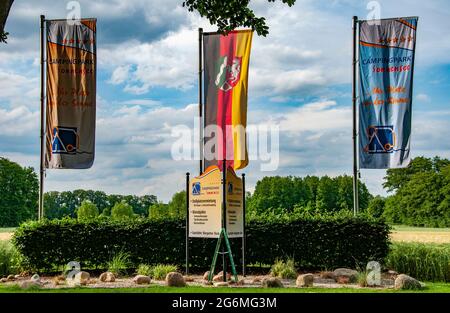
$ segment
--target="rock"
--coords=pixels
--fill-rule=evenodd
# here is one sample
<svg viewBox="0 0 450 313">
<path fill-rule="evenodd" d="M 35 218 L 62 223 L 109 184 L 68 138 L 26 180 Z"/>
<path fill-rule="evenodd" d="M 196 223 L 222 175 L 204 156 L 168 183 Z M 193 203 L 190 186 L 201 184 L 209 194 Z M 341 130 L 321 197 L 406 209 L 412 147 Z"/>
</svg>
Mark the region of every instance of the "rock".
<svg viewBox="0 0 450 313">
<path fill-rule="evenodd" d="M 25 289 L 31 288 L 34 287 L 41 287 L 41 284 L 39 282 L 31 280 L 26 280 L 28 281 L 24 281 L 20 284 L 20 288 Z"/>
<path fill-rule="evenodd" d="M 171 272 L 167 274 L 165 279 L 167 286 L 174 287 L 182 287 L 186 286 L 186 283 L 184 279 L 183 275 L 177 272 Z"/>
<path fill-rule="evenodd" d="M 208 272 L 205 272 L 203 276 L 203 280 L 208 280 L 209 279 L 209 275 L 210 271 L 206 271 Z"/>
<path fill-rule="evenodd" d="M 298 276 L 296 282 L 296 286 L 299 287 L 312 287 L 313 285 L 314 278 L 313 274 L 307 273 L 309 274 L 303 274 Z"/>
<path fill-rule="evenodd" d="M 214 287 L 228 287 L 229 285 L 229 283 L 227 282 L 215 282 L 214 285 Z"/>
<path fill-rule="evenodd" d="M 29 279 L 34 282 L 38 282 L 39 284 L 40 280 L 40 276 L 37 274 L 35 274 Z"/>
<path fill-rule="evenodd" d="M 7 276 L 7 280 L 10 281 L 14 281 L 15 279 L 14 275 L 11 274 Z"/>
<path fill-rule="evenodd" d="M 89 273 L 84 271 L 81 271 L 77 273 L 74 278 L 74 281 L 76 285 L 87 285 L 90 277 L 90 275 Z"/>
<path fill-rule="evenodd" d="M 22 277 L 22 276 L 18 274 L 13 277 L 16 279 L 18 279 Z"/>
<path fill-rule="evenodd" d="M 404 274 L 399 274 L 395 280 L 394 285 L 395 289 L 411 290 L 412 289 L 421 289 L 422 285 L 419 281 L 414 278 Z"/>
<path fill-rule="evenodd" d="M 65 278 L 63 275 L 61 275 L 53 277 L 52 281 L 55 286 L 64 284 L 66 279 Z"/>
<path fill-rule="evenodd" d="M 8 281 L 7 278 L 1 278 L 0 281 L 2 283 L 6 283 Z"/>
<path fill-rule="evenodd" d="M 207 280 L 203 280 L 203 285 L 208 286 L 214 285 L 213 284 L 213 283 Z"/>
<path fill-rule="evenodd" d="M 194 278 L 191 276 L 184 276 L 185 283 L 186 282 L 194 282 Z"/>
<path fill-rule="evenodd" d="M 262 280 L 262 286 L 265 288 L 280 288 L 284 287 L 284 286 L 280 279 L 276 277 L 267 277 Z"/>
<path fill-rule="evenodd" d="M 243 279 L 241 279 L 236 282 L 235 283 L 234 279 L 233 279 L 229 281 L 229 285 L 238 286 L 243 286 L 245 284 L 245 280 Z"/>
<path fill-rule="evenodd" d="M 218 274 L 213 277 L 213 282 L 216 282 L 223 281 L 223 271 L 220 271 Z M 231 278 L 231 274 L 230 273 L 226 273 L 226 278 L 228 282 Z"/>
<path fill-rule="evenodd" d="M 151 280 L 152 279 L 148 276 L 142 275 L 138 275 L 132 280 L 137 284 L 150 284 Z"/>
<path fill-rule="evenodd" d="M 358 273 L 357 271 L 351 269 L 345 268 L 337 268 L 333 273 L 335 281 L 339 283 L 354 283 L 357 281 Z"/>
<path fill-rule="evenodd" d="M 252 280 L 252 284 L 257 284 L 262 282 L 260 281 L 262 281 L 260 277 L 256 277 Z"/>
<path fill-rule="evenodd" d="M 115 282 L 115 275 L 111 272 L 106 272 L 102 273 L 99 277 L 99 280 L 103 282 Z"/>
</svg>

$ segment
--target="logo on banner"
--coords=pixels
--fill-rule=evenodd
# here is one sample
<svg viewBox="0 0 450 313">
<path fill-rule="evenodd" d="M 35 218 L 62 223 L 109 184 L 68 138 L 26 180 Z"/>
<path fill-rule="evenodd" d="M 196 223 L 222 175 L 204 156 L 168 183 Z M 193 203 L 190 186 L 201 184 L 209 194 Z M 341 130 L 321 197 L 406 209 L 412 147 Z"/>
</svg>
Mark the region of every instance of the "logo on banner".
<svg viewBox="0 0 450 313">
<path fill-rule="evenodd" d="M 197 182 L 193 184 L 192 189 L 192 195 L 200 195 L 201 189 L 201 187 L 200 182 Z"/>
<path fill-rule="evenodd" d="M 233 59 L 229 59 L 226 55 L 222 57 L 220 57 L 217 63 L 217 74 L 215 84 L 218 88 L 224 91 L 229 91 L 235 86 L 236 86 L 240 79 L 241 66 L 241 62 L 242 58 L 240 57 L 234 57 Z"/>
<path fill-rule="evenodd" d="M 395 144 L 396 136 L 392 125 L 388 126 L 371 126 L 367 128 L 368 144 L 364 147 L 364 151 L 370 153 L 390 153 L 394 152 L 394 148 Z"/>
<path fill-rule="evenodd" d="M 53 128 L 52 135 L 52 154 L 76 154 L 79 144 L 79 138 L 78 133 L 76 127 L 64 127 L 58 126 Z"/>
</svg>

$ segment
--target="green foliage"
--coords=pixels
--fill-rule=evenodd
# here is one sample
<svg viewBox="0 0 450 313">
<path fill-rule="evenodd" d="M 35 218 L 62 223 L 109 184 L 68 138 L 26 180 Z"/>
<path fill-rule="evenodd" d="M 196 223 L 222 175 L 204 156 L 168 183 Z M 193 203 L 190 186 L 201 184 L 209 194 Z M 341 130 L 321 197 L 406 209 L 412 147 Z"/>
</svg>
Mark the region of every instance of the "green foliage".
<svg viewBox="0 0 450 313">
<path fill-rule="evenodd" d="M 122 251 L 130 254 L 130 263 L 135 267 L 142 263 L 147 264 L 169 263 L 183 267 L 185 260 L 185 223 L 183 219 L 165 218 L 167 219 L 129 219 L 121 221 L 115 221 L 111 219 L 98 219 L 81 222 L 74 219 L 34 221 L 22 224 L 14 233 L 13 241 L 17 249 L 24 257 L 24 264 L 31 270 L 49 270 L 75 260 L 81 263 L 82 267 L 103 267 L 110 259 L 111 251 Z M 382 260 L 387 255 L 389 227 L 381 221 L 362 216 L 352 217 L 350 213 L 342 213 L 331 216 L 323 215 L 294 214 L 288 217 L 267 216 L 247 219 L 247 252 L 246 256 L 248 264 L 274 264 L 276 259 L 295 258 L 297 267 L 323 268 L 349 267 L 354 268 L 356 263 L 364 264 L 371 260 Z M 191 239 L 190 247 L 191 263 L 198 267 L 209 268 L 216 242 L 212 239 Z M 240 256 L 241 238 L 232 239 L 231 244 L 236 264 L 240 264 Z"/>
<path fill-rule="evenodd" d="M 225 1 L 221 0 L 183 0 L 183 7 L 186 7 L 190 12 L 195 11 L 199 13 L 201 17 L 206 17 L 213 26 L 217 24 L 219 32 L 227 32 L 233 30 L 238 27 L 250 27 L 256 31 L 258 35 L 267 36 L 269 28 L 266 24 L 264 17 L 257 17 L 249 6 L 250 0 L 229 0 Z M 280 0 L 289 6 L 293 6 L 296 0 Z M 274 2 L 277 0 L 268 0 L 268 2 Z"/>
<path fill-rule="evenodd" d="M 367 210 L 367 213 L 371 216 L 378 218 L 382 217 L 384 211 L 385 203 L 386 199 L 380 196 L 376 196 L 370 200 Z"/>
<path fill-rule="evenodd" d="M 149 214 L 149 218 L 153 219 L 164 218 L 170 216 L 169 214 L 168 205 L 161 202 L 159 202 L 150 206 L 148 210 Z"/>
<path fill-rule="evenodd" d="M 107 267 L 108 271 L 113 273 L 114 275 L 119 276 L 124 274 L 131 266 L 130 258 L 130 254 L 126 252 L 122 251 L 119 251 L 118 253 L 113 256 L 111 260 L 107 262 Z"/>
<path fill-rule="evenodd" d="M 134 214 L 132 207 L 127 203 L 123 200 L 119 203 L 116 203 L 111 210 L 111 218 L 114 220 L 120 220 L 133 218 Z"/>
<path fill-rule="evenodd" d="M 37 218 L 38 202 L 38 181 L 37 176 L 32 167 L 22 167 L 18 164 L 10 161 L 4 158 L 0 158 L 0 227 L 14 227 L 27 220 Z"/>
<path fill-rule="evenodd" d="M 10 274 L 18 274 L 21 268 L 20 264 L 21 260 L 20 255 L 14 247 L 14 246 L 7 241 L 0 241 L 0 276 L 6 276 Z"/>
<path fill-rule="evenodd" d="M 174 194 L 168 205 L 169 214 L 173 217 L 180 217 L 185 218 L 186 214 L 186 191 L 184 190 Z"/>
<path fill-rule="evenodd" d="M 431 281 L 450 282 L 450 244 L 410 243 L 394 243 L 391 247 L 390 251 L 386 259 L 386 266 L 400 273 L 404 273 L 422 281 Z"/>
<path fill-rule="evenodd" d="M 151 273 L 151 277 L 156 280 L 164 280 L 168 273 L 177 271 L 177 267 L 176 265 L 168 264 L 156 264 L 152 269 Z"/>
<path fill-rule="evenodd" d="M 346 175 L 333 178 L 326 176 L 321 177 L 309 176 L 303 178 L 290 176 L 286 177 L 275 176 L 273 177 L 265 177 L 261 180 L 257 182 L 253 195 L 248 198 L 248 211 L 250 215 L 258 216 L 262 214 L 269 214 L 271 213 L 276 215 L 291 214 L 295 211 L 314 212 L 318 212 L 322 213 L 327 212 L 331 213 L 343 210 L 353 211 L 353 196 L 352 177 Z M 369 202 L 372 197 L 364 183 L 359 183 L 360 208 L 363 212 L 367 207 Z"/>
<path fill-rule="evenodd" d="M 81 206 L 77 208 L 77 216 L 78 220 L 86 220 L 98 218 L 99 212 L 97 208 L 96 205 L 88 200 L 84 200 L 81 205 Z"/>
<path fill-rule="evenodd" d="M 149 206 L 157 202 L 156 196 L 150 195 L 139 196 L 131 195 L 108 195 L 101 191 L 85 190 L 79 189 L 79 190 L 60 192 L 53 191 L 45 193 L 44 198 L 45 216 L 50 219 L 57 219 L 65 217 L 76 217 L 76 208 L 79 207 L 84 200 L 88 200 L 94 203 L 103 216 L 110 216 L 112 207 L 115 203 L 119 203 L 123 201 L 127 202 L 133 209 L 134 213 L 143 216 L 147 216 Z"/>
<path fill-rule="evenodd" d="M 153 270 L 152 266 L 147 264 L 139 264 L 139 265 L 137 269 L 137 274 L 139 275 L 152 276 L 153 272 L 152 270 Z"/>
<path fill-rule="evenodd" d="M 386 199 L 383 216 L 389 223 L 399 223 L 412 226 L 439 227 L 450 227 L 450 160 L 437 158 L 432 159 L 421 157 L 414 158 L 408 167 L 399 169 L 388 169 L 383 186 L 394 193 Z"/>
<path fill-rule="evenodd" d="M 295 268 L 294 260 L 292 259 L 287 259 L 287 261 L 279 260 L 277 259 L 273 265 L 272 264 L 271 270 L 270 272 L 272 276 L 277 277 L 284 279 L 295 279 L 297 276 L 297 272 Z"/>
</svg>

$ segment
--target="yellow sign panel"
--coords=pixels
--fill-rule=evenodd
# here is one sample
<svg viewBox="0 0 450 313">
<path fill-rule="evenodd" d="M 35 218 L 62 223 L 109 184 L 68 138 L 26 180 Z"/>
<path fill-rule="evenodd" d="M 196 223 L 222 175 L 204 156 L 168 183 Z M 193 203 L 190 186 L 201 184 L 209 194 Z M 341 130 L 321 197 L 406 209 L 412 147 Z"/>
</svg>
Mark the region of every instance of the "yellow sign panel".
<svg viewBox="0 0 450 313">
<path fill-rule="evenodd" d="M 221 174 L 220 169 L 216 166 L 207 169 L 201 176 L 193 178 L 190 183 L 189 206 L 189 237 L 214 238 L 218 238 L 221 228 L 222 195 Z"/>
<path fill-rule="evenodd" d="M 231 170 L 227 170 L 227 191 L 226 195 L 227 201 L 227 214 L 226 218 L 227 224 L 227 233 L 229 238 L 243 237 L 243 219 L 244 221 L 243 212 L 243 188 L 242 179 L 236 176 L 235 172 Z"/>
<path fill-rule="evenodd" d="M 201 176 L 193 178 L 190 182 L 189 199 L 189 237 L 210 238 L 218 238 L 222 225 L 222 173 L 217 166 L 210 166 Z M 243 237 L 243 210 L 242 201 L 243 189 L 242 180 L 231 170 L 227 170 L 227 232 L 229 238 Z"/>
</svg>

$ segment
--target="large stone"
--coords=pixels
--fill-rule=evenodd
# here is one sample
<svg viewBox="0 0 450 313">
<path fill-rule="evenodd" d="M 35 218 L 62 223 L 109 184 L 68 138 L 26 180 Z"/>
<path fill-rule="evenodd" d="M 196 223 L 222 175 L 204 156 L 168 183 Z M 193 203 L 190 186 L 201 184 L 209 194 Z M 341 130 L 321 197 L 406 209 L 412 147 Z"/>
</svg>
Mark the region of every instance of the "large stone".
<svg viewBox="0 0 450 313">
<path fill-rule="evenodd" d="M 301 287 L 312 287 L 313 285 L 314 278 L 313 274 L 307 273 L 309 274 L 303 274 L 298 276 L 296 282 L 296 286 Z"/>
<path fill-rule="evenodd" d="M 14 275 L 11 274 L 7 276 L 7 280 L 10 281 L 14 281 L 15 279 Z"/>
<path fill-rule="evenodd" d="M 357 281 L 358 273 L 356 270 L 354 270 L 346 268 L 337 268 L 333 273 L 335 281 L 339 283 L 354 283 Z"/>
<path fill-rule="evenodd" d="M 404 274 L 401 274 L 396 277 L 394 284 L 395 289 L 411 290 L 412 289 L 421 289 L 422 285 L 419 281 L 414 278 Z"/>
<path fill-rule="evenodd" d="M 280 279 L 276 277 L 265 277 L 262 281 L 262 286 L 265 288 L 280 288 L 284 287 L 284 286 Z"/>
<path fill-rule="evenodd" d="M 34 274 L 30 279 L 30 281 L 37 282 L 39 283 L 40 281 L 40 276 L 38 274 Z"/>
<path fill-rule="evenodd" d="M 80 271 L 75 275 L 74 280 L 75 285 L 80 285 L 84 286 L 88 284 L 90 278 L 90 274 L 89 273 L 84 271 Z"/>
<path fill-rule="evenodd" d="M 0 283 L 6 283 L 8 281 L 7 278 L 1 278 L 0 281 Z"/>
<path fill-rule="evenodd" d="M 167 286 L 174 287 L 182 287 L 186 286 L 186 283 L 184 278 L 183 275 L 177 272 L 171 272 L 167 274 L 165 279 Z"/>
<path fill-rule="evenodd" d="M 223 271 L 220 271 L 218 274 L 213 277 L 213 282 L 219 282 L 223 281 Z M 231 279 L 231 275 L 230 273 L 226 273 L 226 277 L 227 281 L 230 281 Z"/>
<path fill-rule="evenodd" d="M 203 280 L 208 280 L 209 278 L 210 271 L 206 271 L 208 272 L 205 272 L 203 276 Z"/>
<path fill-rule="evenodd" d="M 142 275 L 138 275 L 132 280 L 137 284 L 150 284 L 151 280 L 152 279 L 148 276 Z"/>
<path fill-rule="evenodd" d="M 106 272 L 102 273 L 99 277 L 99 280 L 103 282 L 115 282 L 115 275 L 111 272 Z"/>
</svg>

